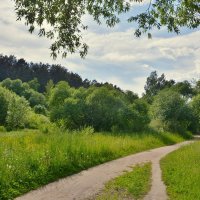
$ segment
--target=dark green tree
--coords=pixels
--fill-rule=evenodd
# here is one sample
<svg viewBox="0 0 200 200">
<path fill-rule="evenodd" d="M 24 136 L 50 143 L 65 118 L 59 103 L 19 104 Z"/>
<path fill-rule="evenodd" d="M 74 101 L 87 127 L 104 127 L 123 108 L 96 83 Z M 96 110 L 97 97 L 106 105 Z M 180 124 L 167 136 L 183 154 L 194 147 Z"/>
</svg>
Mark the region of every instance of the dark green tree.
<svg viewBox="0 0 200 200">
<path fill-rule="evenodd" d="M 165 76 L 163 73 L 160 77 L 158 76 L 156 71 L 153 71 L 147 79 L 146 83 L 144 87 L 145 91 L 145 96 L 144 96 L 146 100 L 150 103 L 153 101 L 153 97 L 160 91 L 165 88 L 169 88 L 176 83 L 175 82 L 174 80 L 167 81 L 165 78 Z"/>
<path fill-rule="evenodd" d="M 176 91 L 180 93 L 182 95 L 189 98 L 193 98 L 192 97 L 195 93 L 195 92 L 190 82 L 188 81 L 182 81 L 184 82 L 179 82 L 175 84 L 172 88 Z"/>
</svg>

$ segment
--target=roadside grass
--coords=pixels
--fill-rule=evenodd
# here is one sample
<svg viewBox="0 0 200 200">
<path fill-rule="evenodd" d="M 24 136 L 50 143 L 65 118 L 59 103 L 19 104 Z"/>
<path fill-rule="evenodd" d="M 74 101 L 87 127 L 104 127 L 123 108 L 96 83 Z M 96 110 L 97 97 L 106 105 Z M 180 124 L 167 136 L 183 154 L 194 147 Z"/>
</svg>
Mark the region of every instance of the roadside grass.
<svg viewBox="0 0 200 200">
<path fill-rule="evenodd" d="M 122 199 L 127 200 L 132 200 L 132 199 L 136 200 L 140 199 L 146 194 L 147 194 L 150 189 L 151 183 L 151 163 L 146 163 L 142 165 L 137 165 L 132 168 L 132 171 L 124 173 L 124 174 L 108 182 L 102 192 L 93 199 L 98 200 L 118 200 Z"/>
<path fill-rule="evenodd" d="M 161 166 L 163 173 L 163 179 L 167 187 L 167 191 L 169 196 L 171 200 L 200 200 L 200 142 L 195 142 L 195 143 L 184 147 L 168 155 L 164 158 L 161 161 Z"/>
<path fill-rule="evenodd" d="M 63 177 L 76 173 L 82 170 L 120 157 L 165 145 L 170 145 L 184 140 L 183 138 L 177 135 L 166 133 L 159 134 L 157 133 L 138 133 L 120 135 L 120 134 L 115 135 L 107 133 L 92 133 L 85 131 L 79 132 L 63 133 L 45 134 L 35 130 L 27 130 L 25 131 L 18 131 L 7 133 L 0 133 L 0 199 L 5 200 L 12 199 L 31 190 Z"/>
</svg>

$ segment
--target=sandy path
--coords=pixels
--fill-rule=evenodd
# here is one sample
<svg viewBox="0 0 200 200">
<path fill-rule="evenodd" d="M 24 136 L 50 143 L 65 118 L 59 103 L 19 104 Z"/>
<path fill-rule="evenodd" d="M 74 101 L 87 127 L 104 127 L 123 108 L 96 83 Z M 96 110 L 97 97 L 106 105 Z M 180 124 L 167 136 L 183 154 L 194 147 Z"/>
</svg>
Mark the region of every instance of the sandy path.
<svg viewBox="0 0 200 200">
<path fill-rule="evenodd" d="M 152 187 L 150 192 L 145 198 L 145 200 L 164 200 L 168 198 L 165 191 L 165 187 L 161 179 L 161 172 L 159 164 L 159 160 L 166 155 L 171 152 L 186 144 L 191 143 L 188 141 L 171 146 L 167 146 L 143 152 L 132 155 L 122 158 L 97 166 L 60 180 L 56 182 L 47 185 L 39 189 L 26 194 L 23 196 L 17 198 L 16 200 L 65 200 L 86 199 L 93 196 L 99 192 L 103 188 L 105 183 L 111 179 L 118 176 L 125 170 L 130 170 L 130 166 L 144 162 L 151 161 L 153 164 L 153 169 Z"/>
</svg>

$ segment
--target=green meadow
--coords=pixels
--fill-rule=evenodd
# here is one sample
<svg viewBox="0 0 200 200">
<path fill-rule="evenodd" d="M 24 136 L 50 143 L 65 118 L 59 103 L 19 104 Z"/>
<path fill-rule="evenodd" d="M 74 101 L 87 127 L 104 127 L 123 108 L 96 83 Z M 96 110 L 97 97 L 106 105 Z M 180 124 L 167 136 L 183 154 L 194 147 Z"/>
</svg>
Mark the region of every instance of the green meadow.
<svg viewBox="0 0 200 200">
<path fill-rule="evenodd" d="M 76 173 L 82 170 L 120 157 L 165 145 L 170 145 L 184 140 L 182 137 L 174 134 L 164 133 L 159 134 L 157 133 L 124 134 L 98 133 L 94 133 L 89 129 L 85 129 L 82 131 L 75 131 L 62 133 L 46 134 L 40 132 L 36 130 L 15 131 L 7 133 L 0 133 L 0 199 L 5 200 L 12 199 L 31 190 L 63 177 Z"/>
<path fill-rule="evenodd" d="M 196 142 L 192 144 L 184 147 L 168 155 L 163 159 L 161 161 L 161 166 L 163 173 L 163 179 L 165 183 L 167 186 L 167 191 L 169 196 L 171 200 L 199 200 L 200 198 L 200 142 Z"/>
</svg>

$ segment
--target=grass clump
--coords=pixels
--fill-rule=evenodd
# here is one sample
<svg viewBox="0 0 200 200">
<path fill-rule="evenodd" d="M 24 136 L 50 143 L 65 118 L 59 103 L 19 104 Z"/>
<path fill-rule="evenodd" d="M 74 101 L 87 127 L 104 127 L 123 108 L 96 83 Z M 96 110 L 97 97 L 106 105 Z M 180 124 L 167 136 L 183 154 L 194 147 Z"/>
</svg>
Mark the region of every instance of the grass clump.
<svg viewBox="0 0 200 200">
<path fill-rule="evenodd" d="M 163 171 L 163 179 L 165 183 L 167 186 L 167 191 L 170 198 L 170 199 L 175 200 L 199 200 L 200 198 L 200 146 L 200 142 L 196 142 L 196 143 L 183 147 L 180 149 L 168 155 L 164 158 L 161 161 L 161 167 Z"/>
<path fill-rule="evenodd" d="M 0 199 L 5 200 L 12 199 L 31 190 L 56 180 L 59 178 L 67 176 L 96 165 L 124 156 L 150 149 L 183 141 L 182 137 L 168 133 L 162 134 L 151 133 L 115 135 L 107 133 L 95 133 L 91 134 L 92 130 L 88 129 L 89 134 L 86 134 L 87 131 L 78 131 L 62 133 L 61 132 L 44 134 L 39 131 L 35 130 L 18 131 L 6 133 L 0 133 Z"/>
<path fill-rule="evenodd" d="M 125 199 L 130 200 L 128 199 L 133 199 L 137 200 L 142 198 L 145 194 L 147 194 L 150 189 L 151 181 L 151 163 L 147 163 L 142 165 L 137 165 L 133 167 L 132 171 L 126 173 L 108 182 L 105 186 L 105 188 L 102 193 L 95 198 L 97 200 L 116 200 Z"/>
</svg>

